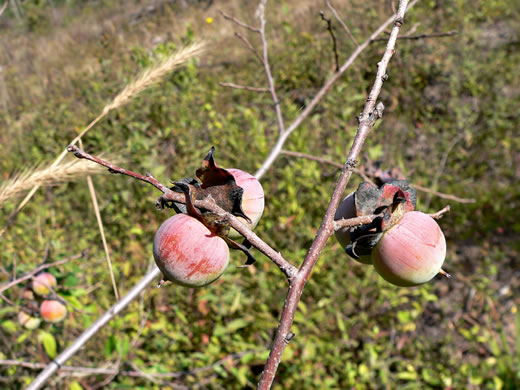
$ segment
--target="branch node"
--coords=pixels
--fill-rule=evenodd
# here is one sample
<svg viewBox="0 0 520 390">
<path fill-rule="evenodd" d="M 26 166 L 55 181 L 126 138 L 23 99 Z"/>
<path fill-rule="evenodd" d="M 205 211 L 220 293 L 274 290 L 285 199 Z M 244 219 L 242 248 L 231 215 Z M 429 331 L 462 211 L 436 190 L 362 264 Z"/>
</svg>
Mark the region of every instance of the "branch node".
<svg viewBox="0 0 520 390">
<path fill-rule="evenodd" d="M 358 160 L 354 159 L 347 159 L 346 163 L 345 164 L 345 169 L 353 171 L 354 169 L 358 163 Z"/>
<path fill-rule="evenodd" d="M 292 332 L 289 332 L 285 338 L 285 343 L 288 344 L 295 336 L 296 335 Z"/>
<path fill-rule="evenodd" d="M 403 17 L 399 17 L 395 19 L 394 26 L 399 27 L 401 27 L 402 26 L 404 22 L 404 18 Z"/>
</svg>

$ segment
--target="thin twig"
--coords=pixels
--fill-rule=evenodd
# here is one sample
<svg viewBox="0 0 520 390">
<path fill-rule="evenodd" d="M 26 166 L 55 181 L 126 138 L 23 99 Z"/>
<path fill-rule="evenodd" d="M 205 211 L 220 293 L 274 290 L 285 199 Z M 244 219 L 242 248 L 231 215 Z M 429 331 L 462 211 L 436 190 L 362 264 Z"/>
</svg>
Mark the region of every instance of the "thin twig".
<svg viewBox="0 0 520 390">
<path fill-rule="evenodd" d="M 245 86 L 232 83 L 223 82 L 219 82 L 219 85 L 224 87 L 228 87 L 230 88 L 246 90 L 256 92 L 269 92 L 271 91 L 267 88 L 257 87 Z"/>
<path fill-rule="evenodd" d="M 284 259 L 282 255 L 269 246 L 244 224 L 239 221 L 236 217 L 226 212 L 221 208 L 212 200 L 198 200 L 194 202 L 195 206 L 203 208 L 216 213 L 220 215 L 227 220 L 231 227 L 232 227 L 240 233 L 255 247 L 269 258 L 279 267 L 290 281 L 297 268 Z M 108 168 L 111 173 L 123 174 L 145 182 L 152 185 L 164 194 L 160 197 L 164 201 L 173 201 L 183 203 L 185 202 L 184 194 L 178 193 L 171 190 L 156 179 L 149 173 L 143 175 L 120 167 L 107 161 L 91 155 L 78 148 L 77 146 L 70 145 L 67 149 L 71 152 L 78 158 L 83 158 L 95 162 Z"/>
<path fill-rule="evenodd" d="M 435 213 L 428 214 L 433 218 L 436 219 L 440 219 L 446 213 L 450 212 L 450 207 L 449 205 L 447 206 Z"/>
<path fill-rule="evenodd" d="M 271 387 L 285 347 L 294 336 L 290 331 L 304 287 L 328 239 L 334 233 L 334 215 L 347 185 L 364 143 L 377 118 L 382 116 L 384 107 L 380 102 L 376 107 L 376 102 L 381 90 L 383 83 L 386 79 L 386 70 L 390 60 L 393 55 L 397 36 L 402 25 L 408 2 L 407 0 L 400 0 L 398 13 L 392 18 L 394 22 L 392 32 L 382 58 L 379 63 L 375 81 L 370 92 L 359 120 L 359 126 L 352 146 L 326 212 L 316 236 L 298 272 L 291 281 L 287 297 L 276 334 L 274 338 L 269 357 L 266 363 L 258 386 L 258 390 L 267 390 Z M 411 6 L 417 1 L 415 0 L 409 5 Z"/>
<path fill-rule="evenodd" d="M 393 16 L 389 18 L 379 27 L 361 44 L 357 47 L 351 55 L 343 64 L 337 72 L 330 77 L 314 97 L 306 106 L 300 114 L 280 136 L 267 157 L 255 174 L 255 178 L 259 179 L 264 175 L 274 162 L 279 155 L 286 141 L 293 131 L 296 130 L 303 121 L 313 110 L 327 92 L 332 86 L 353 63 L 357 58 L 370 43 L 374 39 L 385 30 L 386 27 L 394 21 L 394 17 Z M 415 0 L 409 5 L 411 7 L 419 0 Z"/>
<path fill-rule="evenodd" d="M 348 27 L 340 17 L 335 9 L 332 5 L 329 0 L 326 1 L 327 6 L 333 14 L 337 20 L 342 26 L 356 46 L 359 46 L 359 44 Z"/>
<path fill-rule="evenodd" d="M 448 159 L 450 153 L 457 143 L 464 138 L 465 133 L 461 131 L 451 140 L 446 150 L 445 151 L 432 180 L 432 188 L 436 188 L 439 180 L 446 166 Z M 431 193 L 427 198 L 424 203 L 426 208 L 428 208 L 431 201 Z"/>
<path fill-rule="evenodd" d="M 427 193 L 429 193 L 444 199 L 452 200 L 459 203 L 463 203 L 467 204 L 476 202 L 476 199 L 472 198 L 463 198 L 450 194 L 442 193 L 434 190 L 430 188 L 424 187 L 417 184 L 412 184 L 413 188 L 420 191 Z"/>
<path fill-rule="evenodd" d="M 259 33 L 260 31 L 260 29 L 253 27 L 243 22 L 232 16 L 228 15 L 224 12 L 220 10 L 219 11 L 219 12 L 225 19 L 230 21 L 243 28 L 247 29 L 252 32 Z"/>
<path fill-rule="evenodd" d="M 0 293 L 0 298 L 7 302 L 9 304 L 13 306 L 19 306 L 14 302 L 12 301 L 4 295 L 5 294 Z"/>
<path fill-rule="evenodd" d="M 7 7 L 9 2 L 8 0 L 6 0 L 6 1 L 0 10 L 0 16 L 1 16 Z"/>
<path fill-rule="evenodd" d="M 415 40 L 424 39 L 435 38 L 448 37 L 453 36 L 458 34 L 458 31 L 455 30 L 443 33 L 433 33 L 427 34 L 427 33 L 416 35 L 406 35 L 398 37 L 398 39 L 403 40 Z M 388 39 L 386 38 L 378 38 L 373 40 L 373 42 L 380 41 L 384 41 Z"/>
<path fill-rule="evenodd" d="M 53 267 L 61 265 L 73 260 L 86 256 L 85 252 L 72 256 L 55 262 L 41 265 L 36 268 L 23 276 L 12 281 L 4 284 L 0 286 L 0 293 L 14 286 L 32 278 L 35 275 L 43 270 Z"/>
<path fill-rule="evenodd" d="M 224 364 L 230 360 L 237 360 L 248 354 L 261 352 L 263 350 L 247 350 L 226 356 L 209 365 L 191 370 L 165 373 L 159 373 L 145 372 L 133 364 L 134 370 L 120 370 L 116 368 L 103 368 L 95 367 L 73 366 L 61 366 L 57 371 L 70 373 L 74 376 L 97 375 L 118 375 L 132 377 L 152 377 L 155 379 L 176 379 L 205 372 L 213 369 Z M 4 360 L 0 360 L 0 366 L 16 366 L 36 370 L 45 369 L 48 364 L 40 363 L 35 363 L 9 359 Z"/>
<path fill-rule="evenodd" d="M 105 253 L 105 255 L 109 272 L 116 300 L 119 300 L 119 295 L 117 286 L 112 266 L 109 250 L 106 239 L 104 230 L 103 223 L 100 212 L 95 189 L 91 176 L 87 174 L 87 182 L 93 205 L 94 210 L 96 217 Z M 79 143 L 80 147 L 83 148 L 82 140 L 80 138 Z"/>
<path fill-rule="evenodd" d="M 446 199 L 452 200 L 456 202 L 463 203 L 475 203 L 477 199 L 469 198 L 461 198 L 457 196 L 436 191 L 432 189 L 415 184 L 411 182 L 411 186 L 415 189 L 422 192 L 429 193 L 433 194 L 441 198 Z M 325 164 L 333 166 L 337 168 L 342 169 L 343 165 L 328 159 L 319 157 L 304 153 L 282 150 L 281 154 L 293 157 L 309 159 L 315 161 Z M 353 172 L 361 175 L 365 181 L 372 182 L 368 176 L 364 173 L 362 169 L 354 168 Z"/>
<path fill-rule="evenodd" d="M 344 165 L 328 159 L 312 155 L 300 152 L 296 152 L 287 150 L 283 150 L 282 149 L 281 154 L 293 157 L 302 158 L 306 159 L 333 166 L 339 169 L 343 169 Z M 359 169 L 355 169 L 355 171 L 359 171 Z"/>
<path fill-rule="evenodd" d="M 380 214 L 372 214 L 374 215 L 361 216 L 347 219 L 343 219 L 337 220 L 333 222 L 333 227 L 334 231 L 336 231 L 342 229 L 346 227 L 353 227 L 357 226 L 370 224 L 374 219 L 380 216 Z"/>
<path fill-rule="evenodd" d="M 277 120 L 279 129 L 281 135 L 285 133 L 285 128 L 283 116 L 281 109 L 281 104 L 278 98 L 269 62 L 268 55 L 268 46 L 266 37 L 265 32 L 266 21 L 265 16 L 265 9 L 267 0 L 260 0 L 260 2 L 257 11 L 257 15 L 260 21 L 260 27 L 259 31 L 261 39 L 263 51 L 263 61 L 264 69 L 268 82 L 269 87 L 274 105 Z"/>
<path fill-rule="evenodd" d="M 263 64 L 263 60 L 259 53 L 256 50 L 248 39 L 244 36 L 237 32 L 233 34 L 240 40 L 241 40 L 248 49 L 255 57 L 259 62 L 262 66 Z"/>
<path fill-rule="evenodd" d="M 338 72 L 339 68 L 339 59 L 338 55 L 336 38 L 332 27 L 332 22 L 330 18 L 326 18 L 323 11 L 320 11 L 320 15 L 321 19 L 327 23 L 327 30 L 328 30 L 332 40 L 334 57 L 335 59 L 335 72 Z"/>
</svg>

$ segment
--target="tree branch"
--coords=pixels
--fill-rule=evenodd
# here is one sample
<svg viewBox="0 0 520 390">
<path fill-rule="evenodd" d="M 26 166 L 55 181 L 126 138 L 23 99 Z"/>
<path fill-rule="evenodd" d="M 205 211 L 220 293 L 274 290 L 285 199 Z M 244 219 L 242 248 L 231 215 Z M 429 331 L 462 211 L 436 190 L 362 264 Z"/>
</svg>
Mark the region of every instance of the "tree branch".
<svg viewBox="0 0 520 390">
<path fill-rule="evenodd" d="M 388 19 L 370 35 L 370 37 L 357 47 L 351 55 L 340 68 L 322 87 L 315 96 L 303 110 L 300 114 L 283 133 L 281 133 L 277 141 L 271 150 L 268 156 L 254 175 L 258 180 L 264 175 L 274 162 L 279 155 L 287 139 L 293 131 L 297 129 L 304 119 L 308 116 L 330 88 L 352 64 L 368 45 L 380 34 L 384 31 L 386 27 L 394 21 L 394 17 L 393 16 Z M 411 7 L 419 0 L 413 0 L 410 4 Z"/>
<path fill-rule="evenodd" d="M 251 244 L 275 263 L 279 267 L 289 280 L 296 273 L 297 268 L 284 259 L 283 256 L 272 248 L 260 238 L 236 217 L 226 212 L 221 208 L 211 199 L 207 200 L 195 200 L 194 205 L 216 213 L 226 219 L 231 226 L 245 237 Z M 87 159 L 108 168 L 110 173 L 122 174 L 146 182 L 164 193 L 159 199 L 163 201 L 173 201 L 181 203 L 185 202 L 184 194 L 175 192 L 157 180 L 149 173 L 144 175 L 122 168 L 112 163 L 89 154 L 74 145 L 70 145 L 67 150 L 73 153 L 78 158 L 82 158 Z"/>
<path fill-rule="evenodd" d="M 265 32 L 266 19 L 265 18 L 265 7 L 268 0 L 261 0 L 257 10 L 257 14 L 260 20 L 260 24 L 261 26 L 259 30 L 262 44 L 263 54 L 263 63 L 265 72 L 268 82 L 269 88 L 274 104 L 280 134 L 283 134 L 285 131 L 285 127 L 283 117 L 281 110 L 281 105 L 277 95 L 274 83 L 268 58 L 268 47 Z"/>
<path fill-rule="evenodd" d="M 261 29 L 253 27 L 247 24 L 242 22 L 236 18 L 232 16 L 228 15 L 224 12 L 220 10 L 219 9 L 220 14 L 227 20 L 228 20 L 241 27 L 247 29 L 252 32 L 259 33 Z"/>
<path fill-rule="evenodd" d="M 0 285 L 0 293 L 16 285 L 26 281 L 32 278 L 38 273 L 46 269 L 64 264 L 70 261 L 86 256 L 86 252 L 72 256 L 65 259 L 54 262 L 53 263 L 43 264 L 21 277 L 14 280 L 10 282 Z"/>
<path fill-rule="evenodd" d="M 326 2 L 327 6 L 333 14 L 334 16 L 341 25 L 355 45 L 359 47 L 359 44 L 348 27 L 340 17 L 335 9 L 332 5 L 329 0 L 326 0 Z"/>
<path fill-rule="evenodd" d="M 269 92 L 271 91 L 267 88 L 257 87 L 245 86 L 232 83 L 223 82 L 219 82 L 219 85 L 224 87 L 228 87 L 230 88 L 246 90 L 256 92 Z"/>
<path fill-rule="evenodd" d="M 332 28 L 332 23 L 330 18 L 326 18 L 323 11 L 320 11 L 320 15 L 321 19 L 327 23 L 327 30 L 328 30 L 332 40 L 333 46 L 333 50 L 335 61 L 335 72 L 338 72 L 339 68 L 339 60 L 338 55 L 336 38 Z"/>
<path fill-rule="evenodd" d="M 413 188 L 419 191 L 432 194 L 444 199 L 452 200 L 456 202 L 463 203 L 475 203 L 477 199 L 471 198 L 463 198 L 450 194 L 442 193 L 429 188 L 418 185 L 419 184 L 409 183 Z M 342 169 L 343 165 L 331 160 L 324 158 L 304 153 L 284 150 L 282 150 L 281 154 L 293 157 L 302 158 L 319 162 L 325 164 L 333 166 L 337 168 Z M 365 181 L 372 182 L 368 176 L 364 173 L 362 169 L 354 168 L 353 172 L 360 174 Z"/>
<path fill-rule="evenodd" d="M 403 40 L 415 40 L 433 38 L 450 37 L 458 34 L 458 31 L 455 30 L 443 33 L 433 33 L 427 34 L 427 33 L 416 35 L 407 35 L 398 37 L 398 39 Z M 373 40 L 374 42 L 379 41 L 384 41 L 387 39 L 385 38 L 378 38 Z"/>
<path fill-rule="evenodd" d="M 114 368 L 106 368 L 75 366 L 60 366 L 58 370 L 60 372 L 70 373 L 70 376 L 103 375 L 117 375 L 133 377 L 143 377 L 148 379 L 152 378 L 157 379 L 177 379 L 207 371 L 224 364 L 230 360 L 237 360 L 247 354 L 261 352 L 258 350 L 249 350 L 228 355 L 222 358 L 210 365 L 191 370 L 165 373 L 145 372 L 135 366 L 133 371 L 125 370 L 119 370 L 118 367 Z M 47 364 L 41 363 L 35 363 L 23 361 L 6 359 L 8 360 L 0 360 L 0 366 L 14 366 L 37 370 L 46 368 Z"/>
<path fill-rule="evenodd" d="M 290 331 L 303 289 L 315 265 L 324 246 L 334 230 L 333 218 L 347 184 L 352 174 L 362 147 L 377 118 L 381 116 L 384 107 L 380 102 L 376 108 L 376 100 L 380 93 L 383 83 L 386 79 L 386 69 L 394 51 L 397 36 L 402 25 L 407 6 L 409 0 L 401 0 L 397 14 L 393 17 L 394 23 L 388 43 L 382 59 L 378 64 L 376 78 L 368 97 L 362 114 L 354 141 L 324 217 L 315 239 L 298 272 L 291 281 L 287 297 L 276 334 L 271 349 L 270 354 L 265 366 L 258 386 L 258 390 L 267 390 L 271 387 L 284 350 L 293 335 Z"/>
</svg>

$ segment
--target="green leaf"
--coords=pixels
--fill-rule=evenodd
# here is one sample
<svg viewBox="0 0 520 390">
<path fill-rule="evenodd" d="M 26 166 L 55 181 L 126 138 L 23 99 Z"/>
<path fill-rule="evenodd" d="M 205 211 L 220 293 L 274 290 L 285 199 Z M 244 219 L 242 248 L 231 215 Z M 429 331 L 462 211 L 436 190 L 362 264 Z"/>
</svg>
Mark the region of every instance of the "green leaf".
<svg viewBox="0 0 520 390">
<path fill-rule="evenodd" d="M 51 359 L 55 358 L 57 351 L 57 346 L 56 341 L 53 335 L 47 332 L 43 331 L 41 331 L 38 337 L 39 341 L 42 343 L 47 354 Z"/>
<path fill-rule="evenodd" d="M 1 323 L 1 325 L 7 332 L 12 333 L 16 332 L 16 326 L 14 322 L 10 320 L 6 320 Z"/>
<path fill-rule="evenodd" d="M 76 381 L 74 381 L 70 384 L 69 389 L 70 390 L 83 390 L 82 386 Z"/>
</svg>

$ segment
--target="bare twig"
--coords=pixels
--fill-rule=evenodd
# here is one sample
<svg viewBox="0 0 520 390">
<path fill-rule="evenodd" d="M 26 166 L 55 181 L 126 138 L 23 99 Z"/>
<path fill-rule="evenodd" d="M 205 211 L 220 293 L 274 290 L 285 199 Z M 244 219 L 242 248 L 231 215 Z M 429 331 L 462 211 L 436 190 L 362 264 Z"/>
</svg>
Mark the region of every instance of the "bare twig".
<svg viewBox="0 0 520 390">
<path fill-rule="evenodd" d="M 432 188 L 436 188 L 439 180 L 446 166 L 448 159 L 449 155 L 457 143 L 464 138 L 465 133 L 461 131 L 451 140 L 441 159 L 439 163 L 438 168 L 435 173 L 432 182 Z M 431 193 L 427 198 L 424 203 L 426 208 L 428 208 L 431 201 Z"/>
<path fill-rule="evenodd" d="M 219 85 L 226 87 L 251 91 L 256 92 L 269 92 L 271 91 L 267 88 L 255 87 L 239 85 L 238 84 L 223 82 L 219 82 Z"/>
<path fill-rule="evenodd" d="M 300 152 L 296 152 L 287 150 L 283 150 L 282 149 L 281 154 L 293 157 L 302 158 L 306 159 L 333 166 L 339 169 L 343 169 L 344 165 L 328 159 L 308 154 Z M 359 172 L 359 169 L 354 170 Z"/>
<path fill-rule="evenodd" d="M 352 227 L 369 224 L 376 218 L 380 216 L 379 214 L 374 214 L 372 215 L 362 216 L 346 219 L 341 219 L 333 222 L 333 227 L 334 231 L 336 231 L 346 227 Z"/>
<path fill-rule="evenodd" d="M 337 20 L 342 26 L 343 28 L 357 47 L 359 44 L 348 27 L 340 17 L 335 9 L 332 5 L 329 0 L 326 0 L 326 4 L 329 9 L 333 14 Z"/>
<path fill-rule="evenodd" d="M 235 216 L 227 213 L 221 208 L 212 200 L 198 200 L 194 202 L 195 206 L 203 208 L 219 214 L 228 221 L 231 226 L 245 237 L 250 243 L 274 262 L 279 267 L 289 280 L 290 280 L 296 271 L 296 267 L 291 264 L 279 253 L 262 240 L 244 224 L 239 221 Z M 77 157 L 90 160 L 108 168 L 111 173 L 116 173 L 126 175 L 150 184 L 159 190 L 164 194 L 160 197 L 164 201 L 173 201 L 183 203 L 185 202 L 184 194 L 175 192 L 161 183 L 150 174 L 144 175 L 122 168 L 105 160 L 98 158 L 87 153 L 75 146 L 71 145 L 67 149 Z"/>
<path fill-rule="evenodd" d="M 324 217 L 317 234 L 298 272 L 291 281 L 289 290 L 279 324 L 271 349 L 270 354 L 265 366 L 258 386 L 258 390 L 266 390 L 271 387 L 285 347 L 294 335 L 290 332 L 298 304 L 305 285 L 318 259 L 320 254 L 328 239 L 334 232 L 333 218 L 347 184 L 352 174 L 352 169 L 356 164 L 362 147 L 377 118 L 382 116 L 383 107 L 380 102 L 376 108 L 376 101 L 380 93 L 383 83 L 387 79 L 386 70 L 389 62 L 394 53 L 396 39 L 403 22 L 408 2 L 407 0 L 401 0 L 397 14 L 392 19 L 394 23 L 383 57 L 379 63 L 375 81 L 367 99 L 363 112 L 360 117 L 358 129 L 354 141 Z M 411 2 L 412 6 L 416 1 Z"/>
<path fill-rule="evenodd" d="M 439 192 L 429 188 L 418 185 L 414 183 L 411 183 L 411 186 L 415 189 L 419 191 L 432 194 L 444 199 L 452 200 L 456 202 L 463 203 L 475 203 L 477 199 L 469 198 L 463 198 L 450 194 Z M 328 159 L 319 157 L 304 153 L 282 150 L 281 154 L 293 157 L 303 158 L 319 162 L 325 164 L 333 166 L 337 168 L 342 169 L 343 165 Z M 372 182 L 370 178 L 364 173 L 362 169 L 354 168 L 352 172 L 360 174 L 365 181 Z"/>
<path fill-rule="evenodd" d="M 17 304 L 5 296 L 4 294 L 0 293 L 0 298 L 7 302 L 9 304 L 13 306 L 18 306 Z"/>
<path fill-rule="evenodd" d="M 458 31 L 455 30 L 443 33 L 433 33 L 427 34 L 427 33 L 416 35 L 406 35 L 398 37 L 398 39 L 403 40 L 413 40 L 426 39 L 433 38 L 450 37 L 458 34 Z M 384 41 L 388 39 L 386 38 L 377 38 L 373 40 L 373 42 L 380 41 Z"/>
<path fill-rule="evenodd" d="M 6 0 L 6 1 L 0 10 L 0 16 L 1 16 L 7 7 L 9 2 L 8 0 Z"/>
<path fill-rule="evenodd" d="M 191 370 L 165 373 L 144 372 L 143 370 L 132 364 L 134 370 L 120 370 L 117 368 L 107 368 L 76 366 L 60 366 L 58 371 L 69 373 L 73 376 L 100 375 L 118 375 L 132 377 L 139 377 L 159 379 L 176 379 L 185 377 L 191 375 L 199 374 L 213 369 L 218 366 L 220 366 L 231 360 L 237 360 L 248 354 L 261 352 L 261 350 L 247 350 L 226 356 L 209 365 Z M 36 370 L 47 368 L 47 364 L 41 363 L 36 363 L 7 359 L 5 360 L 0 360 L 0 366 L 16 366 Z"/>
<path fill-rule="evenodd" d="M 295 120 L 291 124 L 285 131 L 281 133 L 277 141 L 271 150 L 268 156 L 254 175 L 258 180 L 264 175 L 274 162 L 279 155 L 286 141 L 293 131 L 297 129 L 304 119 L 308 116 L 330 88 L 353 63 L 356 59 L 370 43 L 374 39 L 385 30 L 386 27 L 394 21 L 394 17 L 393 16 L 388 19 L 370 35 L 370 37 L 357 47 L 348 59 L 343 64 L 340 68 L 323 86 Z M 410 4 L 411 7 L 419 0 L 413 0 Z"/>
<path fill-rule="evenodd" d="M 85 343 L 91 338 L 107 323 L 120 312 L 134 299 L 155 279 L 160 275 L 160 271 L 156 266 L 148 273 L 124 296 L 97 320 L 75 340 L 72 344 L 56 357 L 53 361 L 46 365 L 44 369 L 35 379 L 26 390 L 37 390 L 42 388 L 50 377 L 71 357 L 82 348 Z"/>
<path fill-rule="evenodd" d="M 338 72 L 339 68 L 339 61 L 337 48 L 337 44 L 335 35 L 333 31 L 331 19 L 330 18 L 326 18 L 323 11 L 320 11 L 320 15 L 321 19 L 327 23 L 327 30 L 328 30 L 332 40 L 334 57 L 335 59 L 335 72 Z"/>
<path fill-rule="evenodd" d="M 427 193 L 429 193 L 444 199 L 452 200 L 459 203 L 475 203 L 477 199 L 471 198 L 463 198 L 450 194 L 448 194 L 436 191 L 430 188 L 424 187 L 416 184 L 412 184 L 413 188 L 420 191 Z"/>
<path fill-rule="evenodd" d="M 259 63 L 263 65 L 263 60 L 259 53 L 256 50 L 248 39 L 244 36 L 237 32 L 235 32 L 234 35 L 240 40 L 241 40 L 248 49 L 248 50 L 252 52 L 252 53 L 259 62 Z"/>
<path fill-rule="evenodd" d="M 0 293 L 14 286 L 30 279 L 35 275 L 43 270 L 53 267 L 61 265 L 73 260 L 83 257 L 87 254 L 81 253 L 55 262 L 41 265 L 36 268 L 23 276 L 12 281 L 4 284 L 0 286 Z"/>
<path fill-rule="evenodd" d="M 446 213 L 450 212 L 450 207 L 449 205 L 447 206 L 435 213 L 428 214 L 433 218 L 436 219 L 440 219 Z"/>
<path fill-rule="evenodd" d="M 285 131 L 285 127 L 279 99 L 278 99 L 274 83 L 268 58 L 268 47 L 267 40 L 265 34 L 266 19 L 265 18 L 265 7 L 268 0 L 260 0 L 260 2 L 257 11 L 257 15 L 260 21 L 260 27 L 259 31 L 262 43 L 263 53 L 263 61 L 264 69 L 268 82 L 269 87 L 274 104 L 280 134 L 283 134 Z"/>
<path fill-rule="evenodd" d="M 220 14 L 227 20 L 228 20 L 241 27 L 247 29 L 252 32 L 259 33 L 261 29 L 253 27 L 243 22 L 232 16 L 231 16 L 220 10 L 219 9 Z"/>
</svg>

